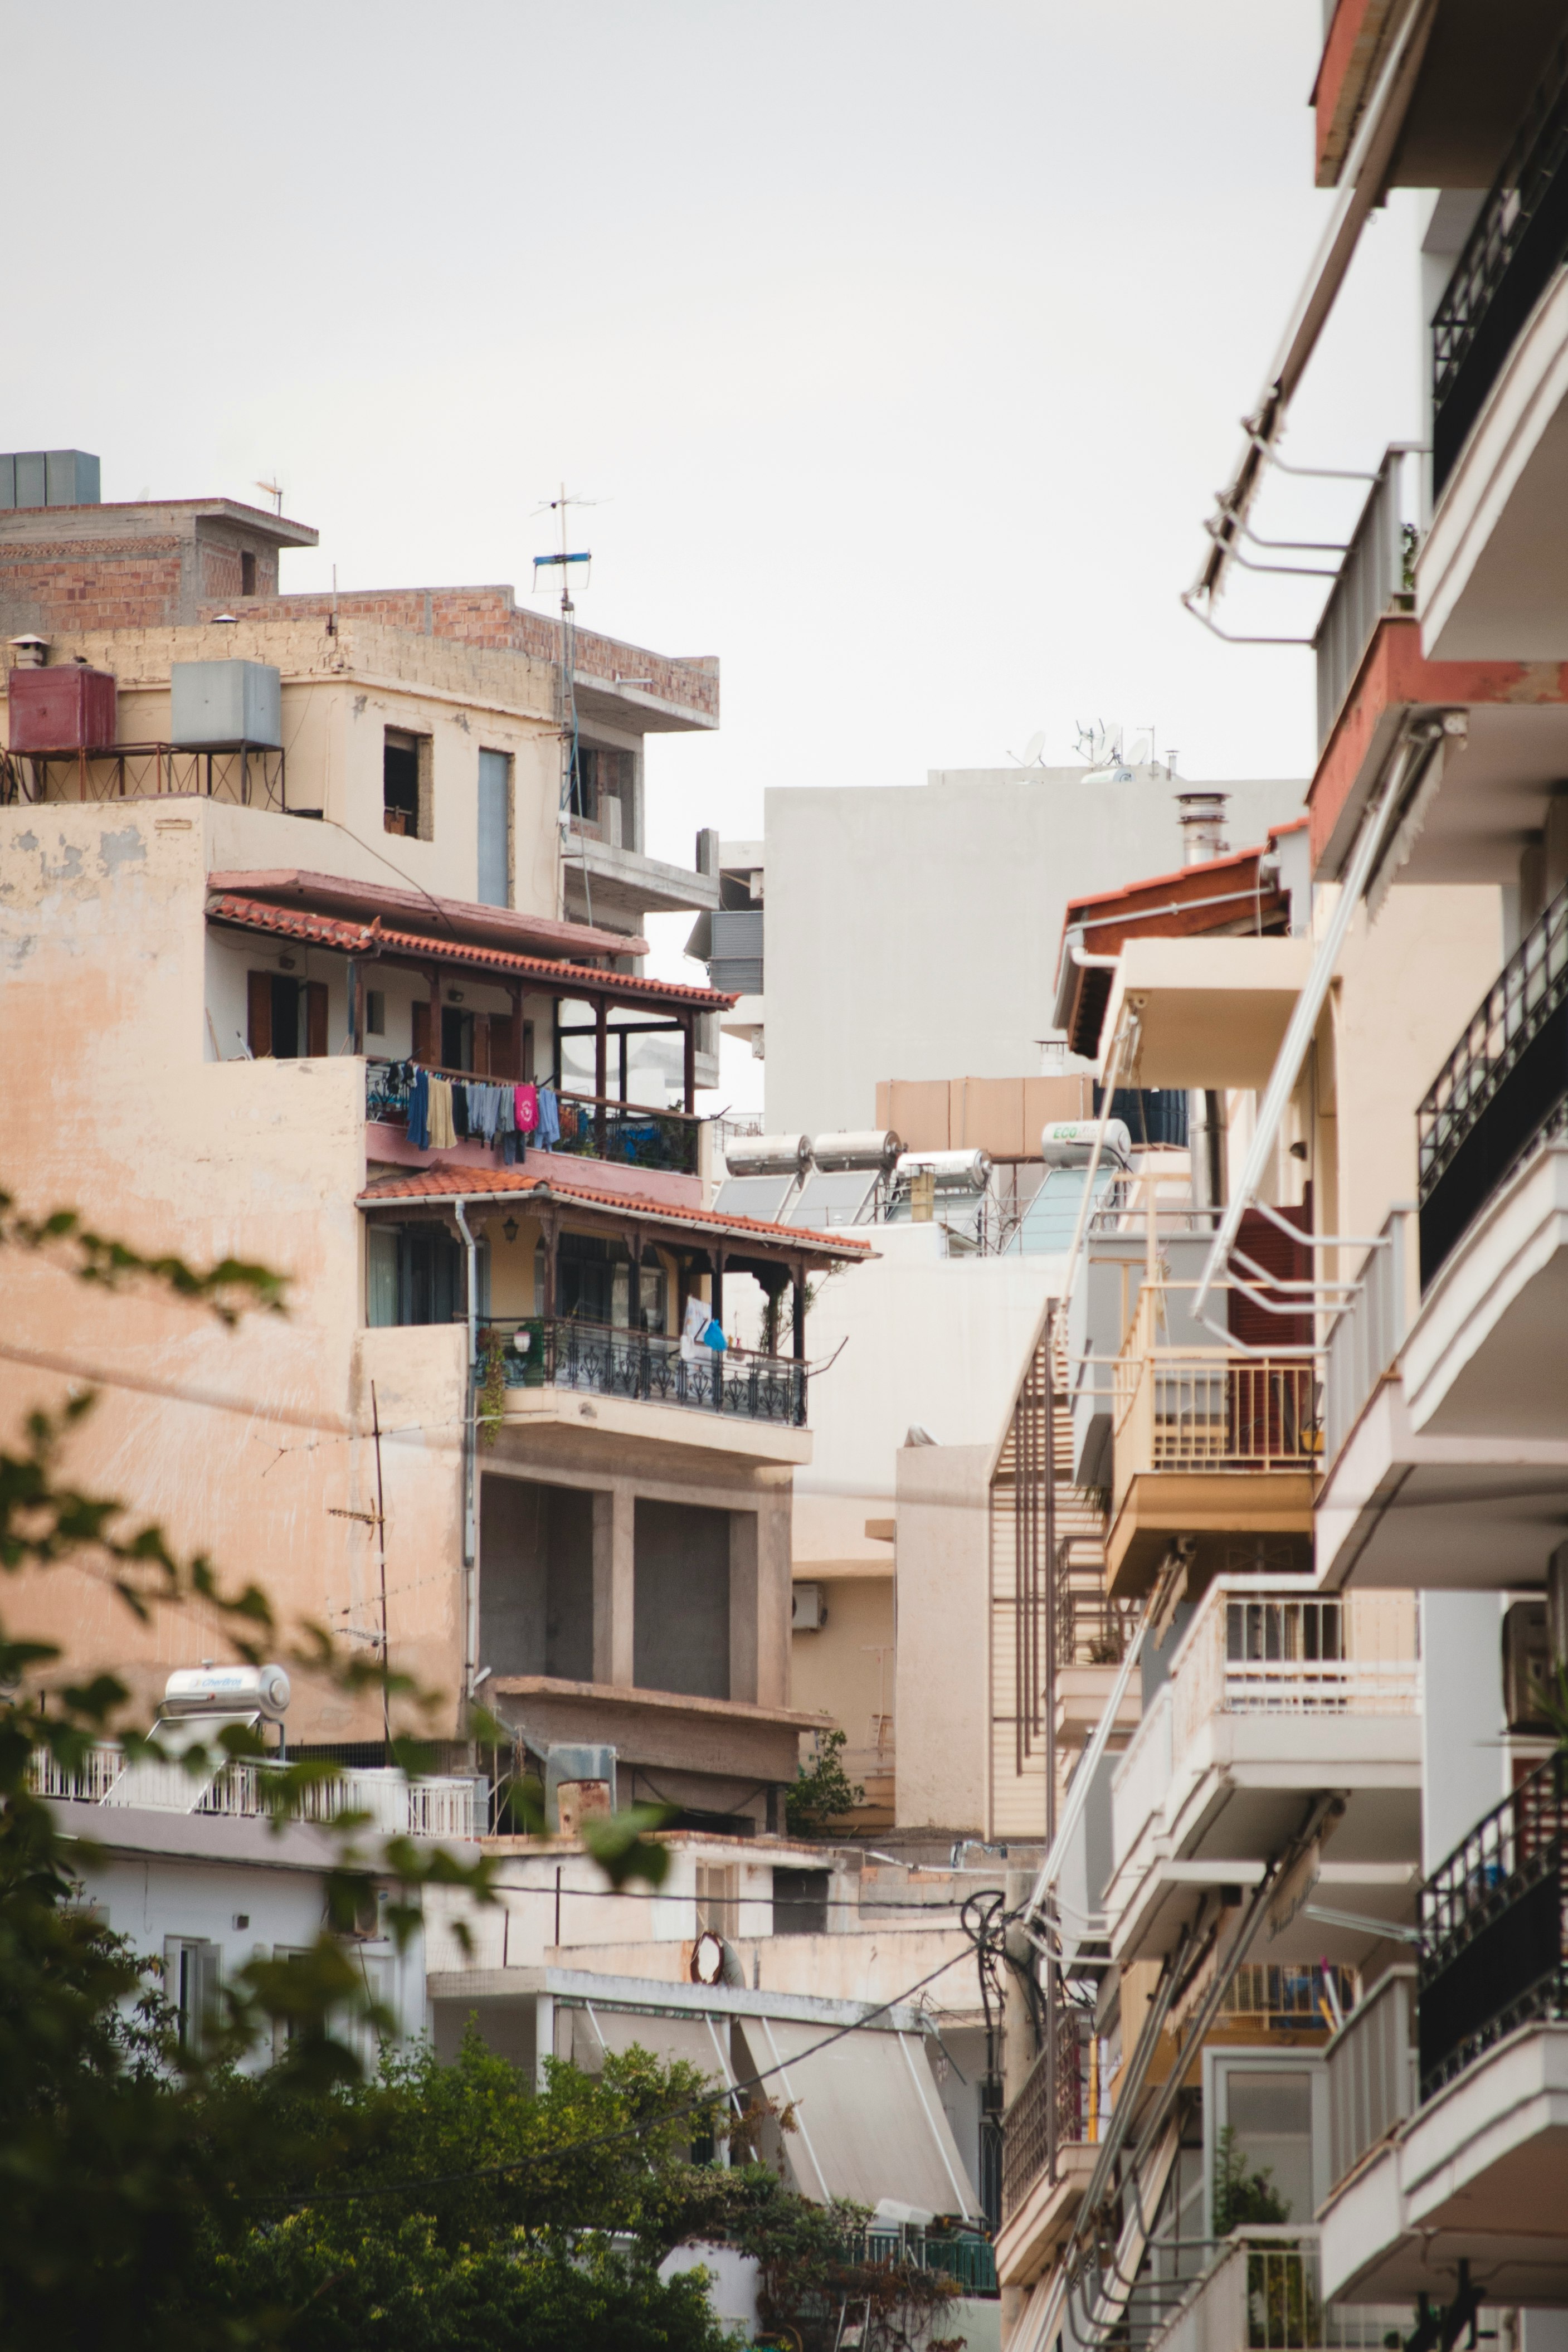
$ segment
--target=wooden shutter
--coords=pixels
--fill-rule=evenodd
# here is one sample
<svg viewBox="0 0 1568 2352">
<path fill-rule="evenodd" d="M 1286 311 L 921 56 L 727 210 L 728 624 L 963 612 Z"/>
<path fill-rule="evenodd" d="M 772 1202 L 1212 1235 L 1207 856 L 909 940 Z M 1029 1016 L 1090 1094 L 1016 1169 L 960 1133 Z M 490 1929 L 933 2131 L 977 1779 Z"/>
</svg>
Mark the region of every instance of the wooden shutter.
<svg viewBox="0 0 1568 2352">
<path fill-rule="evenodd" d="M 270 1056 L 273 1049 L 272 1028 L 272 973 L 252 971 L 247 973 L 247 1042 L 252 1055 L 258 1058 Z"/>
<path fill-rule="evenodd" d="M 1280 1281 L 1303 1281 L 1311 1277 L 1313 1252 L 1306 1243 L 1294 1241 L 1258 1210 L 1244 1211 L 1237 1236 L 1237 1250 L 1255 1265 Z M 1228 1293 L 1227 1327 L 1235 1337 L 1252 1347 L 1276 1348 L 1310 1346 L 1314 1333 L 1310 1312 L 1290 1315 L 1269 1312 L 1257 1301 L 1234 1289 Z M 1244 1280 L 1272 1302 L 1296 1304 L 1305 1294 L 1268 1291 L 1247 1268 L 1233 1265 L 1233 1277 Z M 1298 1208 L 1288 1208 L 1278 1213 L 1306 1234 L 1311 1231 L 1310 1201 Z"/>
<path fill-rule="evenodd" d="M 311 981 L 305 984 L 305 1053 L 311 1057 L 325 1056 L 328 1052 L 328 991 L 325 982 Z"/>
<path fill-rule="evenodd" d="M 431 1008 L 428 1001 L 415 1001 L 412 1009 L 412 1057 L 415 1061 L 428 1065 L 432 1061 L 431 1044 Z"/>
<path fill-rule="evenodd" d="M 511 1077 L 514 1073 L 514 1024 L 511 1015 L 492 1014 L 488 1020 L 488 1057 L 484 1066 L 489 1076 L 499 1078 Z"/>
</svg>

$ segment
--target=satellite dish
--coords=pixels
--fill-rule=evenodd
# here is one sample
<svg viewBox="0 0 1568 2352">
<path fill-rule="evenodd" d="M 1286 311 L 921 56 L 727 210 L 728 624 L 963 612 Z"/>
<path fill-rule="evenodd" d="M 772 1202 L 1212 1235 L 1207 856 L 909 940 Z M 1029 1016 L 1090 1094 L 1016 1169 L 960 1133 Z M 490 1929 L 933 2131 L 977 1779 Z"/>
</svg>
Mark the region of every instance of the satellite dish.
<svg viewBox="0 0 1568 2352">
<path fill-rule="evenodd" d="M 1024 764 L 1033 764 L 1038 761 L 1045 740 L 1045 733 L 1043 730 L 1032 734 L 1026 745 L 1024 758 Z"/>
<path fill-rule="evenodd" d="M 1146 762 L 1151 754 L 1152 739 L 1149 733 L 1143 733 L 1135 738 L 1131 749 L 1124 756 L 1127 766 L 1134 768 Z"/>
<path fill-rule="evenodd" d="M 693 1948 L 690 1964 L 691 1981 L 710 1987 L 719 1984 L 722 1978 L 724 1959 L 724 1947 L 721 1938 L 710 1930 L 705 1930 L 698 1938 Z"/>
</svg>

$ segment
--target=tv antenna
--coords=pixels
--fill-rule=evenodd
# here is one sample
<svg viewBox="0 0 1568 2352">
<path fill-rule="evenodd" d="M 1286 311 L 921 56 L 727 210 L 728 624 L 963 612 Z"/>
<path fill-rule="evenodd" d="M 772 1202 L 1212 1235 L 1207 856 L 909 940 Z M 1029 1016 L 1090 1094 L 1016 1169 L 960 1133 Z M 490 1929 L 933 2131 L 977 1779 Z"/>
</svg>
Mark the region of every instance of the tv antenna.
<svg viewBox="0 0 1568 2352">
<path fill-rule="evenodd" d="M 253 485 L 275 500 L 275 513 L 281 518 L 283 508 L 283 487 L 274 481 L 257 479 Z"/>
<path fill-rule="evenodd" d="M 550 512 L 559 517 L 560 550 L 533 559 L 533 593 L 550 585 L 552 572 L 559 579 L 561 621 L 559 710 L 563 761 L 559 816 L 563 858 L 566 856 L 574 803 L 581 818 L 580 761 L 574 684 L 575 651 L 575 608 L 573 587 L 588 585 L 592 552 L 570 548 L 569 516 L 571 509 L 597 503 L 568 493 L 562 484 L 557 497 L 534 511 L 536 515 Z M 587 922 L 593 922 L 586 833 L 580 828 L 579 840 Z M 558 1087 L 563 1074 L 558 1069 L 555 1075 Z"/>
</svg>

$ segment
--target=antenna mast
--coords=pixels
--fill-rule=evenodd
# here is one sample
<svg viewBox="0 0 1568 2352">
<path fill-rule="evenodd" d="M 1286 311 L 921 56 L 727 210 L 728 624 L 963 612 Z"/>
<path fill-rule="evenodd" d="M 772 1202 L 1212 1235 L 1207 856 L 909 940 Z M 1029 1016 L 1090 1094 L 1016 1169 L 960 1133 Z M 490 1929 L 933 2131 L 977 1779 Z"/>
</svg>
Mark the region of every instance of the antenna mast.
<svg viewBox="0 0 1568 2352">
<path fill-rule="evenodd" d="M 575 654 L 575 608 L 572 593 L 573 568 L 580 566 L 585 584 L 592 558 L 589 551 L 568 550 L 568 514 L 570 507 L 590 502 L 569 497 L 562 484 L 556 499 L 549 502 L 549 509 L 558 514 L 560 526 L 560 551 L 533 559 L 535 590 L 540 587 L 542 572 L 559 568 L 561 586 L 561 632 L 558 709 L 563 761 L 559 818 L 563 862 L 567 857 L 574 800 L 577 797 L 579 759 L 574 681 Z M 593 922 L 586 835 L 582 835 L 580 850 L 587 920 Z"/>
</svg>

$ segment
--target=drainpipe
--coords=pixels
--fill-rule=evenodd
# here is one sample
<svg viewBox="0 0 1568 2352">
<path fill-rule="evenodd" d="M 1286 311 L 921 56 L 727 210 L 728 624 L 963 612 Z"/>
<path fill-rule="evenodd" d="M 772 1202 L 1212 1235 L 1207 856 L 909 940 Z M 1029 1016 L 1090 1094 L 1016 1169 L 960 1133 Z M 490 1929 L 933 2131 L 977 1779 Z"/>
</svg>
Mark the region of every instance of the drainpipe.
<svg viewBox="0 0 1568 2352">
<path fill-rule="evenodd" d="M 458 1225 L 465 1244 L 467 1260 L 468 1351 L 463 1454 L 463 1562 L 465 1576 L 465 1686 L 467 1695 L 471 1700 L 478 1666 L 478 1610 L 475 1525 L 477 1376 L 477 1241 L 468 1224 L 461 1198 L 453 1203 Z"/>
</svg>

